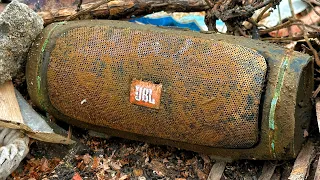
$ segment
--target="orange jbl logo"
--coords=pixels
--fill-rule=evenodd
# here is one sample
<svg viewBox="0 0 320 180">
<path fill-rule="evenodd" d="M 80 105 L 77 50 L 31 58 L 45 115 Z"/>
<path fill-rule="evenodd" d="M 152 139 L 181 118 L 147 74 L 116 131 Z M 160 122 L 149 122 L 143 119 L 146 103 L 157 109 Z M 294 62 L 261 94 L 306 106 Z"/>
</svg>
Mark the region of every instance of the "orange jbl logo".
<svg viewBox="0 0 320 180">
<path fill-rule="evenodd" d="M 154 84 L 150 82 L 146 82 L 138 80 L 133 80 L 131 85 L 130 94 L 130 102 L 133 104 L 139 105 L 151 108 L 159 109 L 160 105 L 160 101 L 162 86 L 161 84 Z"/>
</svg>

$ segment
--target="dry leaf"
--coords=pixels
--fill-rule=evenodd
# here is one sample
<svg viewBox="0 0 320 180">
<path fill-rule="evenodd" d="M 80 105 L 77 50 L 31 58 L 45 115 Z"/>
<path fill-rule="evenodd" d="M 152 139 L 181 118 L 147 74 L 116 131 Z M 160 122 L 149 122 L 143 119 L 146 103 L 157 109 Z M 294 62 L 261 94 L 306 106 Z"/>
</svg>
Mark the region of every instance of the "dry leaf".
<svg viewBox="0 0 320 180">
<path fill-rule="evenodd" d="M 118 160 L 117 162 L 110 162 L 110 165 L 112 169 L 116 170 L 120 170 L 121 168 L 121 164 Z"/>
<path fill-rule="evenodd" d="M 304 134 L 303 137 L 305 138 L 309 136 L 309 134 L 307 130 L 304 130 Z"/>
<path fill-rule="evenodd" d="M 110 168 L 107 160 L 104 158 L 103 161 L 103 170 L 109 170 Z"/>
<path fill-rule="evenodd" d="M 201 154 L 202 155 L 200 155 L 203 160 L 205 164 L 207 164 L 211 163 L 211 161 L 209 157 L 209 156 Z"/>
<path fill-rule="evenodd" d="M 49 170 L 50 169 L 48 164 L 48 160 L 46 158 L 42 158 L 41 160 L 41 164 L 42 164 L 40 168 L 40 171 L 45 172 Z"/>
<path fill-rule="evenodd" d="M 72 180 L 82 180 L 81 176 L 76 172 L 73 177 Z"/>
<path fill-rule="evenodd" d="M 164 158 L 163 161 L 163 163 L 169 163 L 168 159 L 166 158 Z"/>
<path fill-rule="evenodd" d="M 105 180 L 106 179 L 105 172 L 103 169 L 101 170 L 97 173 L 96 174 L 97 179 L 100 180 Z"/>
<path fill-rule="evenodd" d="M 88 153 L 84 155 L 82 159 L 83 159 L 84 164 L 86 164 L 86 165 L 90 163 L 91 157 Z"/>
<path fill-rule="evenodd" d="M 93 169 L 97 169 L 100 163 L 100 158 L 96 156 L 93 158 L 92 170 Z"/>
<path fill-rule="evenodd" d="M 189 172 L 188 171 L 184 171 L 180 173 L 182 174 L 181 175 L 186 178 L 189 176 Z"/>
<path fill-rule="evenodd" d="M 206 174 L 201 171 L 202 170 L 197 169 L 196 171 L 197 175 L 200 180 L 206 180 L 207 178 L 206 179 L 207 175 Z"/>
<path fill-rule="evenodd" d="M 120 176 L 119 180 L 125 180 L 129 179 L 129 176 L 127 175 L 125 175 L 121 177 Z"/>
<path fill-rule="evenodd" d="M 161 163 L 161 162 L 154 160 L 153 160 L 149 163 L 152 165 L 152 169 L 156 172 L 158 176 L 165 176 L 163 175 L 168 173 L 166 173 L 166 169 L 164 165 L 164 164 Z"/>
<path fill-rule="evenodd" d="M 138 177 L 143 175 L 143 170 L 141 169 L 133 169 L 133 172 L 134 176 Z"/>
</svg>

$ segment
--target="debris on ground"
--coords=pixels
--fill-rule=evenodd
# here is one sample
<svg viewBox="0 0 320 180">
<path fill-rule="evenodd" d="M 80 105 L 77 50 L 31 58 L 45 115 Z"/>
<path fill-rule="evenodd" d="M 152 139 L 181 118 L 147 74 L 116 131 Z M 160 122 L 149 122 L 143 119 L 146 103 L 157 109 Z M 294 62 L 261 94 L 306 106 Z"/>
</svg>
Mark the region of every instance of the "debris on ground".
<svg viewBox="0 0 320 180">
<path fill-rule="evenodd" d="M 0 128 L 0 146 L 1 144 L 0 153 L 0 179 L 4 179 L 8 177 L 19 165 L 20 163 L 28 153 L 29 151 L 28 142 L 29 144 L 29 138 L 20 131 L 18 130 L 7 128 Z"/>
</svg>

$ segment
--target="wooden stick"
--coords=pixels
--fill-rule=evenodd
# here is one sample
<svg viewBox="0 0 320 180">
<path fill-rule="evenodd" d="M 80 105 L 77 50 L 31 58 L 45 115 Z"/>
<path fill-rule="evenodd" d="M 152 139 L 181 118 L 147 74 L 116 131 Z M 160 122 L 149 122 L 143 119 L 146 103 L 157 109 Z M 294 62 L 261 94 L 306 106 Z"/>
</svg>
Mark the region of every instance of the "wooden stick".
<svg viewBox="0 0 320 180">
<path fill-rule="evenodd" d="M 67 138 L 70 139 L 72 138 L 72 126 L 70 124 L 68 130 Z"/>
<path fill-rule="evenodd" d="M 100 3 L 95 4 L 88 8 L 80 11 L 75 14 L 70 16 L 67 19 L 66 17 L 66 21 L 74 20 L 75 19 L 82 15 L 86 14 L 96 9 L 101 6 L 101 5 L 106 4 L 112 0 L 103 0 L 99 2 Z"/>
<path fill-rule="evenodd" d="M 158 0 L 114 0 L 106 3 L 99 1 L 87 0 L 83 0 L 83 4 L 79 4 L 76 0 L 65 1 L 61 1 L 58 3 L 52 3 L 48 0 L 43 0 L 43 4 L 40 8 L 37 0 L 21 0 L 26 4 L 35 11 L 43 18 L 45 25 L 49 24 L 53 22 L 62 21 L 66 20 L 69 16 L 74 17 L 74 16 L 78 17 L 78 7 L 80 7 L 80 15 L 84 12 L 92 17 L 99 17 L 115 19 L 122 19 L 129 18 L 133 16 L 139 16 L 149 14 L 155 12 L 161 11 L 176 12 L 192 12 L 205 11 L 210 8 L 205 0 L 172 0 L 168 1 Z M 0 3 L 0 10 L 3 9 L 3 4 Z"/>
<path fill-rule="evenodd" d="M 207 180 L 220 180 L 223 174 L 226 164 L 226 162 L 224 161 L 217 161 L 212 167 L 208 177 Z"/>
<path fill-rule="evenodd" d="M 320 157 L 319 157 L 317 166 L 314 178 L 314 180 L 319 180 L 320 178 Z"/>
<path fill-rule="evenodd" d="M 9 121 L 15 123 L 15 124 L 19 124 L 23 123 L 23 118 L 21 114 L 20 108 L 17 100 L 16 97 L 13 84 L 12 81 L 8 81 L 1 85 L 0 86 L 0 119 L 5 121 Z"/>
<path fill-rule="evenodd" d="M 260 177 L 259 176 L 258 180 L 270 180 L 273 175 L 276 168 L 276 163 L 268 161 L 267 160 L 264 164 L 262 171 L 262 173 Z"/>
<path fill-rule="evenodd" d="M 319 131 L 320 133 L 320 98 L 317 98 L 316 101 L 316 114 L 317 122 Z"/>
<path fill-rule="evenodd" d="M 309 169 L 311 163 L 313 159 L 315 154 L 314 146 L 309 140 L 304 146 L 298 156 L 295 162 L 289 178 L 287 179 L 294 180 L 303 180 L 307 178 L 308 177 Z"/>
</svg>

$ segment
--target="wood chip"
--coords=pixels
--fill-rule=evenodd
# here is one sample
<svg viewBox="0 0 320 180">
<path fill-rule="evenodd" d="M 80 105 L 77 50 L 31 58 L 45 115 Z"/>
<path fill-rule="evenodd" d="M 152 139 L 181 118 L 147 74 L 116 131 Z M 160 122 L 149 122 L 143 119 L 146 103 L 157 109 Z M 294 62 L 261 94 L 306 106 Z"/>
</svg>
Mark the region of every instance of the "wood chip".
<svg viewBox="0 0 320 180">
<path fill-rule="evenodd" d="M 264 164 L 262 171 L 262 173 L 258 180 L 270 180 L 273 175 L 276 168 L 276 162 L 266 161 Z"/>
<path fill-rule="evenodd" d="M 312 161 L 314 157 L 315 153 L 314 145 L 309 141 L 304 145 L 304 146 L 300 152 L 294 164 L 293 169 L 290 175 L 289 179 L 292 180 L 303 180 L 307 178 L 308 176 L 309 168 Z"/>
<path fill-rule="evenodd" d="M 18 104 L 14 90 L 14 87 L 11 81 L 7 81 L 7 82 L 1 85 L 0 86 L 0 118 L 1 120 L 10 121 L 17 124 L 22 123 L 23 123 L 23 119 L 21 114 L 19 105 Z"/>
<path fill-rule="evenodd" d="M 320 178 L 320 157 L 319 157 L 317 166 L 314 178 L 314 180 L 319 180 Z"/>
<path fill-rule="evenodd" d="M 226 164 L 226 162 L 224 161 L 217 161 L 212 167 L 207 180 L 220 180 L 223 174 Z"/>
<path fill-rule="evenodd" d="M 316 101 L 316 110 L 317 122 L 319 131 L 320 133 L 320 98 L 317 98 Z"/>
</svg>

